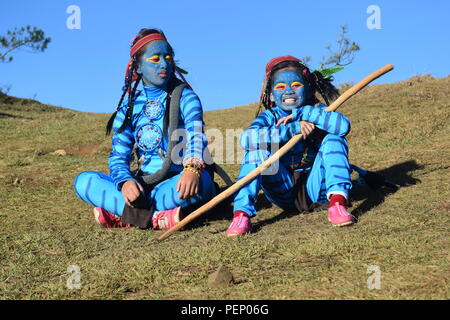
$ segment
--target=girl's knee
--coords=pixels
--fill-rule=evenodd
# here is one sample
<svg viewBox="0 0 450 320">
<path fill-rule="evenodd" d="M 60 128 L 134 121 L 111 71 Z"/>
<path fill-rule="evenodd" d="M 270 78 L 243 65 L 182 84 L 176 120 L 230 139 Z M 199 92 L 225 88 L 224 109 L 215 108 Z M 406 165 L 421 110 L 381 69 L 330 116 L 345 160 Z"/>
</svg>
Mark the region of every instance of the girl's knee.
<svg viewBox="0 0 450 320">
<path fill-rule="evenodd" d="M 78 193 L 82 190 L 80 189 L 85 189 L 90 173 L 89 171 L 85 171 L 80 173 L 75 177 L 73 184 L 73 186 L 76 192 Z"/>
<path fill-rule="evenodd" d="M 327 134 L 323 140 L 320 147 L 320 151 L 324 152 L 336 150 L 341 150 L 343 151 L 348 152 L 348 144 L 347 140 L 343 137 L 336 135 L 331 134 Z"/>
<path fill-rule="evenodd" d="M 334 142 L 336 143 L 340 143 L 346 145 L 347 145 L 347 141 L 344 137 L 332 134 L 327 134 L 323 140 L 322 143 L 322 145 L 326 143 Z"/>
<path fill-rule="evenodd" d="M 87 188 L 90 182 L 94 178 L 100 178 L 100 173 L 93 171 L 85 171 L 80 173 L 75 177 L 73 185 L 75 191 L 78 195 L 84 192 Z"/>
</svg>

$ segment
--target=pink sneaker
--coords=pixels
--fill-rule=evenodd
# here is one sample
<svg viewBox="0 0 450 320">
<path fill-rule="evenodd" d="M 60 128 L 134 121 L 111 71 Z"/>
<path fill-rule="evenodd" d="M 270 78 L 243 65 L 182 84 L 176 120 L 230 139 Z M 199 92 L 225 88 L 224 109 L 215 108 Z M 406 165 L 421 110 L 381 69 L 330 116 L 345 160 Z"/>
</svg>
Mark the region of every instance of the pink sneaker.
<svg viewBox="0 0 450 320">
<path fill-rule="evenodd" d="M 354 223 L 353 218 L 353 216 L 346 211 L 346 207 L 343 206 L 336 202 L 328 209 L 328 219 L 332 224 L 334 226 L 340 226 L 338 227 L 350 225 Z"/>
<path fill-rule="evenodd" d="M 246 213 L 242 211 L 235 211 L 234 216 L 231 224 L 227 230 L 227 236 L 234 236 L 242 234 L 250 233 L 252 226 L 250 219 L 250 218 L 247 213 Z"/>
<path fill-rule="evenodd" d="M 154 213 L 152 218 L 153 228 L 154 230 L 158 230 L 169 229 L 176 225 L 180 220 L 180 214 L 181 206 L 176 208 L 162 211 L 158 211 Z"/>
<path fill-rule="evenodd" d="M 95 220 L 102 226 L 106 228 L 127 228 L 131 226 L 130 224 L 126 224 L 121 221 L 121 218 L 108 211 L 103 209 L 99 207 L 95 207 L 93 210 L 94 212 Z"/>
</svg>

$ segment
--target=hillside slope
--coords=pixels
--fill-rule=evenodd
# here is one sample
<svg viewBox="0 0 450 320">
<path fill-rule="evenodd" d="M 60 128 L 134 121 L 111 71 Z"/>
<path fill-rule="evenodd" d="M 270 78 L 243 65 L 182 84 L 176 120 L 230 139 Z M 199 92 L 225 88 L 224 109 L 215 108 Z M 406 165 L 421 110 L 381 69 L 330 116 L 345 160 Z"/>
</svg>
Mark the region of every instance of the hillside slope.
<svg viewBox="0 0 450 320">
<path fill-rule="evenodd" d="M 339 109 L 352 121 L 352 130 L 348 137 L 351 162 L 382 174 L 402 186 L 398 191 L 380 190 L 373 192 L 363 186 L 352 190 L 353 205 L 350 211 L 360 220 L 352 228 L 332 228 L 326 218 L 326 210 L 305 215 L 285 212 L 261 199 L 253 233 L 238 239 L 226 239 L 225 231 L 230 222 L 231 208 L 228 203 L 221 206 L 206 220 L 197 223 L 196 227 L 176 234 L 164 242 L 158 243 L 154 232 L 135 229 L 103 229 L 94 223 L 90 207 L 75 196 L 72 186 L 73 179 L 80 171 L 93 170 L 108 173 L 107 160 L 110 149 L 110 138 L 104 136 L 104 127 L 109 115 L 81 112 L 45 105 L 35 101 L 0 95 L 0 219 L 0 299 L 24 298 L 39 299 L 59 298 L 170 299 L 402 299 L 426 298 L 450 299 L 449 235 L 450 189 L 449 183 L 450 135 L 450 77 L 437 79 L 424 75 L 393 84 L 369 86 Z M 227 129 L 244 128 L 254 119 L 255 105 L 205 112 L 207 128 Z M 221 264 L 226 265 L 234 275 L 235 284 L 229 287 L 213 288 L 208 286 L 206 277 Z M 80 266 L 82 283 L 80 290 L 67 290 L 68 267 L 72 265 Z M 367 287 L 369 265 L 379 266 L 381 273 L 381 289 L 370 291 Z M 240 166 L 236 164 L 225 164 L 224 168 L 235 178 Z M 66 156 L 51 154 L 57 149 L 65 149 Z"/>
</svg>

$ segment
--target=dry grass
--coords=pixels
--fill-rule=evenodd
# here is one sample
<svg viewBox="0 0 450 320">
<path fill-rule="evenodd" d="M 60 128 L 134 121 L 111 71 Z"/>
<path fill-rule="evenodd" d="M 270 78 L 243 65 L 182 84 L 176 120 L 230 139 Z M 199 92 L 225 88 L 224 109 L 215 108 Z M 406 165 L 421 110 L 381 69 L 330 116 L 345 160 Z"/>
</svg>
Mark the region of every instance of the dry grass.
<svg viewBox="0 0 450 320">
<path fill-rule="evenodd" d="M 352 131 L 349 136 L 351 162 L 371 170 L 381 172 L 403 186 L 392 194 L 385 190 L 374 192 L 364 188 L 354 188 L 351 212 L 359 217 L 359 222 L 351 228 L 332 228 L 326 219 L 326 211 L 303 215 L 285 212 L 261 200 L 261 212 L 255 220 L 255 233 L 236 239 L 227 239 L 224 232 L 230 223 L 231 207 L 225 203 L 208 219 L 197 223 L 196 227 L 176 234 L 162 243 L 155 242 L 156 233 L 136 229 L 120 230 L 101 229 L 93 220 L 90 207 L 73 194 L 72 183 L 76 174 L 85 170 L 107 171 L 107 158 L 110 148 L 110 138 L 105 138 L 103 130 L 108 115 L 78 112 L 40 104 L 34 101 L 0 96 L 0 133 L 3 138 L 0 148 L 0 299 L 90 299 L 411 299 L 449 299 L 449 257 L 449 155 L 450 77 L 438 79 L 423 75 L 395 84 L 370 86 L 353 98 L 340 110 L 352 120 Z M 254 117 L 255 105 L 208 112 L 205 118 L 208 128 L 245 128 Z M 221 289 L 208 287 L 206 277 L 222 263 L 235 275 L 236 285 Z M 67 266 L 77 264 L 81 269 L 81 290 L 67 290 Z M 368 265 L 378 265 L 381 270 L 381 290 L 367 290 Z M 225 165 L 226 169 L 235 179 L 239 165 Z M 68 156 L 56 156 L 49 153 L 57 149 L 66 149 Z"/>
</svg>

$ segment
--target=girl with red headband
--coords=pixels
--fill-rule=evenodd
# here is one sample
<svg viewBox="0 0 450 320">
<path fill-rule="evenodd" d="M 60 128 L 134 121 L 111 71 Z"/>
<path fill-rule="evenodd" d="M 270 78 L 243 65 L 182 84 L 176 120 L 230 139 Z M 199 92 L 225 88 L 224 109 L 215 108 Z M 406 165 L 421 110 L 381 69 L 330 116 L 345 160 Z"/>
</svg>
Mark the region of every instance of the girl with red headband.
<svg viewBox="0 0 450 320">
<path fill-rule="evenodd" d="M 112 150 L 109 157 L 110 175 L 92 171 L 82 172 L 76 178 L 74 184 L 75 192 L 81 199 L 94 206 L 94 214 L 97 222 L 104 227 L 126 227 L 133 225 L 143 228 L 168 229 L 175 225 L 181 218 L 182 211 L 204 203 L 213 197 L 216 191 L 210 174 L 206 171 L 203 156 L 207 143 L 204 132 L 203 113 L 201 104 L 199 99 L 186 82 L 182 74 L 183 70 L 176 66 L 173 50 L 162 31 L 155 29 L 142 29 L 132 41 L 129 61 L 126 71 L 124 89 L 117 109 L 108 122 L 106 131 L 108 135 L 112 130 Z M 138 169 L 131 172 L 130 165 L 134 153 L 138 162 Z M 143 90 L 136 90 L 142 80 Z M 123 100 L 128 93 L 128 100 Z"/>
<path fill-rule="evenodd" d="M 338 96 L 338 91 L 331 83 L 330 74 L 338 69 L 317 70 L 312 72 L 297 58 L 290 56 L 274 58 L 267 64 L 259 108 L 259 114 L 250 126 L 241 136 L 241 145 L 246 150 L 238 179 L 240 179 L 257 167 L 281 146 L 287 142 L 295 135 L 302 133 L 304 138 L 274 165 L 240 190 L 234 197 L 234 218 L 227 231 L 228 237 L 251 232 L 251 218 L 257 214 L 255 207 L 256 198 L 261 188 L 269 201 L 286 210 L 309 211 L 319 204 L 329 202 L 328 219 L 334 226 L 342 226 L 352 224 L 354 219 L 346 210 L 348 203 L 348 193 L 352 186 L 350 178 L 351 169 L 348 160 L 348 145 L 345 137 L 350 130 L 350 122 L 345 116 L 337 112 L 327 112 L 325 104 L 318 102 L 316 92 L 328 103 Z M 262 106 L 266 110 L 261 112 Z"/>
</svg>

